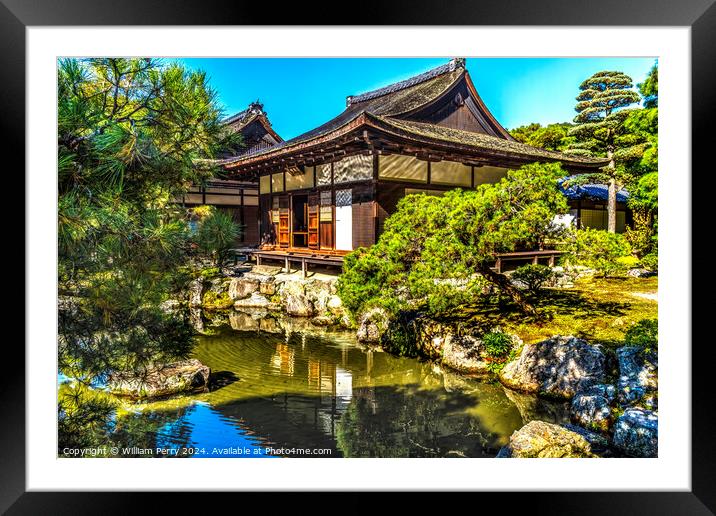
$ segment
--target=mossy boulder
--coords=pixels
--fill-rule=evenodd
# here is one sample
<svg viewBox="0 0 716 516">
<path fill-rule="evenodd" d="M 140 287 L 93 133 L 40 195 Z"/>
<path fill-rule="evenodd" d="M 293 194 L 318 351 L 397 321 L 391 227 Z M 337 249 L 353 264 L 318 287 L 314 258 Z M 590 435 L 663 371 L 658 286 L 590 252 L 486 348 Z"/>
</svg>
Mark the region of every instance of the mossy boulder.
<svg viewBox="0 0 716 516">
<path fill-rule="evenodd" d="M 593 451 L 593 445 L 582 434 L 558 425 L 541 421 L 531 421 L 512 434 L 508 445 L 502 448 L 498 454 L 497 458 L 591 458 L 599 456 Z"/>
<path fill-rule="evenodd" d="M 117 372 L 110 375 L 107 382 L 107 387 L 110 392 L 116 395 L 134 398 L 151 398 L 171 395 L 180 393 L 207 390 L 211 371 L 209 367 L 203 364 L 198 359 L 188 359 L 182 361 L 161 365 L 157 365 L 144 371 Z"/>
<path fill-rule="evenodd" d="M 467 373 L 479 374 L 488 372 L 488 362 L 484 360 L 482 343 L 478 338 L 468 335 L 464 336 L 448 335 L 443 340 L 441 361 L 444 365 L 460 372 Z"/>
<path fill-rule="evenodd" d="M 589 345 L 586 341 L 570 336 L 556 336 L 538 343 L 524 346 L 518 358 L 508 363 L 501 371 L 499 377 L 504 386 L 523 392 L 532 393 L 554 398 L 571 399 L 579 392 L 595 384 L 602 383 L 605 376 L 605 356 L 599 345 Z"/>
<path fill-rule="evenodd" d="M 387 311 L 383 308 L 375 307 L 364 313 L 359 319 L 358 329 L 356 335 L 359 342 L 373 344 L 379 344 L 384 334 L 388 329 L 390 321 Z"/>
<path fill-rule="evenodd" d="M 209 310 L 224 310 L 232 307 L 234 302 L 226 290 L 217 292 L 210 289 L 205 292 L 202 299 L 202 308 Z"/>
</svg>

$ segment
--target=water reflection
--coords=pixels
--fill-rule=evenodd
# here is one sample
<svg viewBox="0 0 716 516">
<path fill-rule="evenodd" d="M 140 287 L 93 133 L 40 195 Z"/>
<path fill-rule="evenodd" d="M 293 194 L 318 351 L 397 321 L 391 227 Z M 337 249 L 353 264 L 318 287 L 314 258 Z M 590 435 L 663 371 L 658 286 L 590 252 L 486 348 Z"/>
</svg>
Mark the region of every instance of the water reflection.
<svg viewBox="0 0 716 516">
<path fill-rule="evenodd" d="M 132 406 L 117 418 L 115 437 L 119 442 L 163 446 L 193 446 L 206 449 L 201 456 L 259 456 L 286 455 L 285 449 L 324 449 L 323 457 L 493 457 L 515 429 L 520 428 L 531 413 L 556 422 L 566 421 L 566 404 L 554 404 L 546 408 L 535 397 L 507 394 L 499 384 L 467 378 L 445 370 L 431 363 L 363 349 L 357 345 L 352 334 L 311 329 L 306 321 L 270 319 L 237 311 L 229 316 L 230 324 L 215 335 L 201 337 L 194 356 L 211 367 L 216 380 L 210 392 Z M 227 448 L 241 453 L 226 453 Z"/>
</svg>

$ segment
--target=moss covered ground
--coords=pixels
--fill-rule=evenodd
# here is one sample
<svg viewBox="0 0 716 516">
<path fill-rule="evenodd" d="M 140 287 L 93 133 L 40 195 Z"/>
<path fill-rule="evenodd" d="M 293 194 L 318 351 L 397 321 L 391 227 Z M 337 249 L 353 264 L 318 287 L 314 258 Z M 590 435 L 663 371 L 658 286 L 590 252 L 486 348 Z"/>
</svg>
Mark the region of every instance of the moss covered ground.
<svg viewBox="0 0 716 516">
<path fill-rule="evenodd" d="M 557 334 L 578 336 L 594 344 L 600 344 L 613 348 L 623 345 L 624 335 L 627 329 L 642 319 L 658 319 L 658 302 L 648 297 L 655 297 L 658 287 L 658 277 L 646 278 L 584 278 L 576 281 L 574 287 L 566 289 L 545 289 L 532 299 L 539 312 L 538 317 L 528 317 L 517 310 L 515 306 L 504 300 L 471 307 L 458 316 L 464 323 L 483 327 L 486 331 L 498 325 L 504 331 L 515 333 L 526 343 L 537 342 Z"/>
</svg>

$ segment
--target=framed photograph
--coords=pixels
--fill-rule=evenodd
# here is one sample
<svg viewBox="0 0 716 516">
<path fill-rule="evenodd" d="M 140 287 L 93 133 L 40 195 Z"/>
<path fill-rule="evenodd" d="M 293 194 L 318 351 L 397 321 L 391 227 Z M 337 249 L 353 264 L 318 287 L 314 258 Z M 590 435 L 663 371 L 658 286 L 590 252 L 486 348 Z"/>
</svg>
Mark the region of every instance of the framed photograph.
<svg viewBox="0 0 716 516">
<path fill-rule="evenodd" d="M 24 148 L 26 222 L 26 349 L 1 391 L 7 412 L 2 451 L 1 508 L 11 514 L 127 512 L 134 498 L 117 491 L 468 491 L 496 497 L 509 490 L 525 508 L 553 514 L 712 514 L 715 509 L 713 424 L 707 414 L 708 346 L 694 346 L 697 316 L 710 304 L 692 299 L 692 273 L 709 269 L 692 249 L 706 218 L 691 215 L 706 187 L 692 188 L 692 169 L 709 170 L 714 81 L 716 10 L 710 0 L 599 5 L 558 0 L 470 5 L 394 4 L 359 8 L 349 27 L 332 6 L 319 19 L 295 5 L 275 10 L 269 21 L 262 7 L 224 2 L 122 3 L 72 1 L 68 5 L 4 0 L 0 4 L 3 117 L 7 150 Z"/>
</svg>

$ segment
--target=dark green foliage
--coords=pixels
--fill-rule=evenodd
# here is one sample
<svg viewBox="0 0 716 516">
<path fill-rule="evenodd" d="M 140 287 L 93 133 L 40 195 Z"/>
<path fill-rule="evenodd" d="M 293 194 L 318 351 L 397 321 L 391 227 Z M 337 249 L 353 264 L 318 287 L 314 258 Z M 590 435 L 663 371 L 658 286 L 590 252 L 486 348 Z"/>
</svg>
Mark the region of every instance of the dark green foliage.
<svg viewBox="0 0 716 516">
<path fill-rule="evenodd" d="M 627 269 L 636 265 L 639 261 L 631 256 L 631 247 L 624 235 L 594 229 L 586 228 L 586 229 L 574 231 L 568 250 L 568 260 L 572 263 L 586 266 L 594 269 L 605 277 L 621 273 Z"/>
<path fill-rule="evenodd" d="M 658 254 L 655 252 L 653 252 L 648 254 L 641 258 L 640 262 L 642 266 L 646 268 L 654 271 L 658 270 Z"/>
<path fill-rule="evenodd" d="M 180 299 L 189 279 L 186 267 L 189 240 L 184 210 L 171 202 L 193 182 L 199 182 L 212 172 L 196 167 L 197 160 L 214 156 L 226 140 L 214 92 L 208 87 L 204 73 L 189 72 L 175 65 L 162 66 L 151 59 L 65 59 L 58 62 L 58 287 L 60 298 L 58 318 L 59 372 L 88 386 L 117 370 L 142 370 L 154 364 L 188 356 L 192 346 L 192 330 L 184 313 L 166 314 L 158 306 L 167 299 Z M 60 391 L 61 441 L 67 432 L 82 432 L 87 410 L 101 418 L 106 412 L 76 396 L 66 396 Z"/>
<path fill-rule="evenodd" d="M 58 451 L 65 448 L 76 449 L 81 449 L 93 447 L 101 447 L 107 443 L 108 421 L 115 409 L 116 403 L 103 393 L 91 390 L 79 383 L 72 385 L 65 383 L 60 386 L 58 400 Z"/>
<path fill-rule="evenodd" d="M 644 100 L 643 103 L 644 108 L 658 108 L 658 63 L 655 63 L 649 72 L 643 83 L 639 83 L 637 87 Z"/>
<path fill-rule="evenodd" d="M 512 337 L 508 334 L 503 332 L 498 329 L 495 329 L 483 335 L 482 340 L 485 358 L 488 363 L 488 368 L 491 372 L 496 373 L 503 369 L 506 363 L 513 358 L 515 350 Z"/>
<path fill-rule="evenodd" d="M 513 345 L 512 337 L 509 335 L 498 330 L 494 330 L 482 336 L 482 342 L 484 346 L 486 355 L 491 358 L 496 359 L 503 359 L 507 357 L 512 349 Z"/>
<path fill-rule="evenodd" d="M 552 278 L 553 274 L 552 269 L 546 265 L 538 264 L 527 264 L 516 269 L 512 276 L 512 278 L 524 284 L 529 292 L 534 295 L 538 294 L 546 283 Z"/>
<path fill-rule="evenodd" d="M 628 346 L 634 346 L 643 348 L 646 350 L 652 350 L 658 348 L 658 319 L 642 319 L 635 324 L 626 331 L 624 340 L 624 344 Z"/>
<path fill-rule="evenodd" d="M 474 191 L 453 190 L 440 197 L 421 194 L 407 196 L 400 201 L 396 212 L 387 219 L 378 243 L 369 249 L 359 249 L 347 256 L 344 263 L 344 271 L 338 282 L 339 295 L 350 312 L 355 316 L 373 306 L 383 306 L 391 315 L 406 309 L 418 309 L 435 316 L 444 315 L 461 306 L 484 299 L 485 293 L 494 287 L 507 294 L 524 310 L 530 311 L 531 307 L 505 277 L 490 270 L 497 254 L 514 251 L 518 247 L 533 248 L 558 236 L 561 230 L 551 223 L 555 214 L 567 212 L 566 198 L 557 189 L 557 179 L 565 174 L 558 164 L 531 164 L 511 173 L 497 184 L 481 185 Z"/>
<path fill-rule="evenodd" d="M 241 235 L 241 227 L 235 222 L 230 214 L 221 210 L 213 209 L 210 214 L 204 217 L 199 221 L 196 233 L 193 237 L 197 245 L 199 252 L 212 258 L 217 267 L 220 267 L 226 260 L 229 250 L 235 246 L 236 239 Z"/>
<path fill-rule="evenodd" d="M 510 131 L 511 135 L 517 140 L 523 143 L 542 149 L 556 151 L 565 151 L 574 142 L 574 138 L 570 137 L 568 133 L 573 124 L 565 123 L 560 123 L 550 124 L 544 127 L 537 123 L 533 123 L 528 125 L 518 127 Z"/>
<path fill-rule="evenodd" d="M 633 212 L 633 228 L 627 230 L 627 236 L 637 256 L 643 258 L 648 255 L 657 255 L 658 183 L 658 68 L 655 63 L 644 83 L 638 85 L 644 104 L 644 109 L 634 111 L 630 114 L 625 123 L 627 130 L 643 142 L 628 165 L 632 177 L 627 186 L 630 193 L 628 204 Z"/>
</svg>

